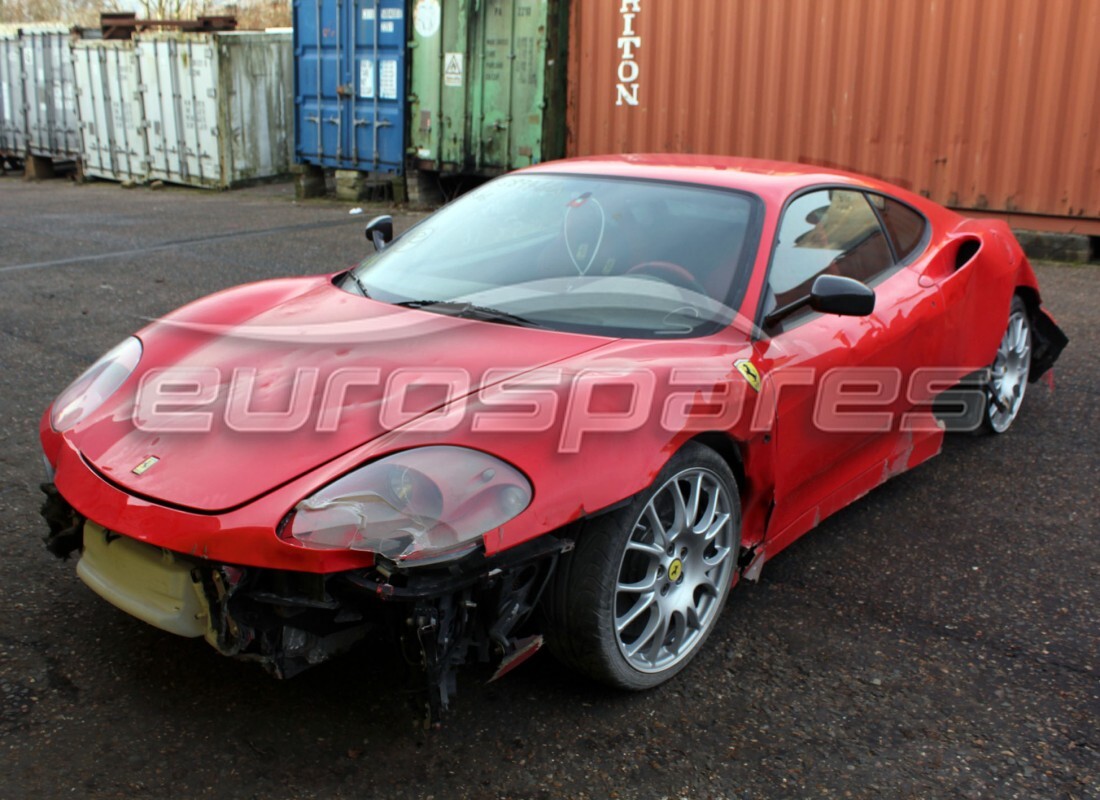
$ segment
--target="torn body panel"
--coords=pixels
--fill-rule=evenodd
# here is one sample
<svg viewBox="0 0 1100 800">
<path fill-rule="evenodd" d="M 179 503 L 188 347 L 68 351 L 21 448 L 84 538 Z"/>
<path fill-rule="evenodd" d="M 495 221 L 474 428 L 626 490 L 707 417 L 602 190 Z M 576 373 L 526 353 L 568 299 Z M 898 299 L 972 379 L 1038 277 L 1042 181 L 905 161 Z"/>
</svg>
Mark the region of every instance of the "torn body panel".
<svg viewBox="0 0 1100 800">
<path fill-rule="evenodd" d="M 351 649 L 370 634 L 377 633 L 398 644 L 423 674 L 427 713 L 434 722 L 447 709 L 455 690 L 456 670 L 470 661 L 499 663 L 494 679 L 519 666 L 542 646 L 541 635 L 519 635 L 535 609 L 560 554 L 573 546 L 569 539 L 549 536 L 491 559 L 478 552 L 446 567 L 408 570 L 383 560 L 370 568 L 323 575 L 220 564 L 183 555 L 120 535 L 92 522 L 83 522 L 77 573 L 88 587 L 119 609 L 162 630 L 189 638 L 202 637 L 223 655 L 259 663 L 274 677 L 286 679 Z M 52 512 L 64 510 L 54 491 Z"/>
</svg>

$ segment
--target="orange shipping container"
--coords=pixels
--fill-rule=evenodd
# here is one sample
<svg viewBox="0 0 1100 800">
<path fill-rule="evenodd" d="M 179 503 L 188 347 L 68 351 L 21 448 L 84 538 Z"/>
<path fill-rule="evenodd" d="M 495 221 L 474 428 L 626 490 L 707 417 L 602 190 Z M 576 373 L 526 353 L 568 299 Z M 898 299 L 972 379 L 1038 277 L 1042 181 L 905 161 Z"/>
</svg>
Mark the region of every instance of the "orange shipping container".
<svg viewBox="0 0 1100 800">
<path fill-rule="evenodd" d="M 1100 0 L 572 0 L 567 121 L 569 155 L 653 151 L 732 154 L 834 166 L 886 179 L 950 206 L 1013 215 L 1044 215 L 1062 220 L 1033 218 L 1031 227 L 1052 227 L 1100 236 Z"/>
</svg>

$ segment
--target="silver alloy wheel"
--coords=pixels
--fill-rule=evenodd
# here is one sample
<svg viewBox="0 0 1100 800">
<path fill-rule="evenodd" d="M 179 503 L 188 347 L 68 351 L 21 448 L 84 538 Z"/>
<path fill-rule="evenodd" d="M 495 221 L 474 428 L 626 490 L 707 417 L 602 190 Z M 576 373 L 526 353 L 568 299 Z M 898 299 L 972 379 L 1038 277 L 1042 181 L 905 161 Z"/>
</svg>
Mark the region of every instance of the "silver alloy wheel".
<svg viewBox="0 0 1100 800">
<path fill-rule="evenodd" d="M 1030 322 L 1025 309 L 1014 305 L 1009 321 L 992 366 L 989 386 L 990 398 L 987 409 L 990 427 L 997 433 L 1005 432 L 1018 414 L 1026 389 L 1030 369 L 1031 355 L 1031 337 Z"/>
<path fill-rule="evenodd" d="M 644 673 L 665 671 L 691 655 L 717 617 L 728 589 L 735 560 L 734 546 L 737 533 L 730 497 L 716 474 L 702 467 L 685 469 L 664 483 L 652 496 L 634 524 L 619 566 L 614 599 L 614 628 L 619 651 L 631 667 Z"/>
</svg>

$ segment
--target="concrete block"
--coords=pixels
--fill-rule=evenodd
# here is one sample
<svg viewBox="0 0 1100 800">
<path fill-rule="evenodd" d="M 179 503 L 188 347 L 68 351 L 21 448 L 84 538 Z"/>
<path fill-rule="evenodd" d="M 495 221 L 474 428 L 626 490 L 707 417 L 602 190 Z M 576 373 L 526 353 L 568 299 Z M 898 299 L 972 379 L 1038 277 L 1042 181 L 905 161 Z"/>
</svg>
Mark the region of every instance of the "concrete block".
<svg viewBox="0 0 1100 800">
<path fill-rule="evenodd" d="M 292 173 L 295 177 L 295 195 L 297 199 L 302 199 L 325 196 L 327 190 L 324 169 L 320 167 L 312 165 L 297 164 L 292 166 Z"/>
<path fill-rule="evenodd" d="M 357 201 L 362 199 L 368 187 L 368 174 L 353 170 L 335 170 L 336 194 L 337 199 L 349 201 Z"/>
<path fill-rule="evenodd" d="M 52 159 L 45 157 L 30 155 L 25 161 L 24 180 L 39 180 L 50 179 L 55 177 Z"/>
<path fill-rule="evenodd" d="M 1090 241 L 1087 235 L 1017 230 L 1013 231 L 1029 260 L 1044 261 L 1058 261 L 1074 263 L 1084 263 L 1090 260 Z"/>
</svg>

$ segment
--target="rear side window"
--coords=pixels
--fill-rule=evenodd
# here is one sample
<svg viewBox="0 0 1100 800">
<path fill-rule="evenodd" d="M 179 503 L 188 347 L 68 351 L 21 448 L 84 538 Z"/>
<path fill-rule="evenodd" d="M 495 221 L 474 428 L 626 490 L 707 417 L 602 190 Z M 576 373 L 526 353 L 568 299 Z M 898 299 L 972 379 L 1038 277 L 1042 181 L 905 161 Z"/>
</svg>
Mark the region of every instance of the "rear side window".
<svg viewBox="0 0 1100 800">
<path fill-rule="evenodd" d="M 792 201 L 786 210 L 780 228 L 768 281 L 775 300 L 774 308 L 786 305 L 808 294 L 815 278 L 822 274 L 840 275 L 866 282 L 893 266 L 893 258 L 879 222 L 867 199 L 861 192 L 841 189 L 829 189 L 808 193 Z"/>
<path fill-rule="evenodd" d="M 902 261 L 915 252 L 923 239 L 926 223 L 923 217 L 914 210 L 898 201 L 882 196 L 872 196 L 882 218 L 885 228 L 893 243 L 898 260 Z"/>
</svg>

